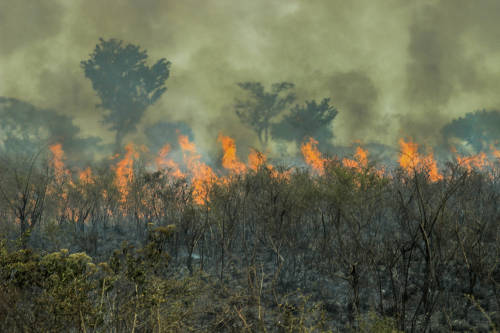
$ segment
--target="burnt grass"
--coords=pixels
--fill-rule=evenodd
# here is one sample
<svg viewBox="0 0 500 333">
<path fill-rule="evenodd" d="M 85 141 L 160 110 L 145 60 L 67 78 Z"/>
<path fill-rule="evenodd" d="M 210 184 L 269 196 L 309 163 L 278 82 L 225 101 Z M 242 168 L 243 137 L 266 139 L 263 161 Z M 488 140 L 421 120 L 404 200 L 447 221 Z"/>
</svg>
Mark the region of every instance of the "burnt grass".
<svg viewBox="0 0 500 333">
<path fill-rule="evenodd" d="M 381 177 L 370 166 L 360 172 L 332 163 L 326 166 L 324 175 L 316 175 L 300 168 L 279 176 L 266 168 L 231 177 L 225 184 L 214 184 L 207 189 L 208 201 L 203 205 L 195 204 L 190 182 L 170 176 L 168 172 L 149 172 L 137 166 L 125 202 L 114 184 L 114 175 L 109 168 L 96 169 L 91 182 L 56 180 L 47 167 L 19 165 L 3 170 L 0 229 L 2 240 L 0 251 L 0 332 L 50 331 L 85 332 L 175 332 L 179 331 L 252 332 L 360 331 L 365 332 L 438 332 L 493 331 L 500 327 L 500 175 L 498 167 L 482 171 L 468 171 L 451 162 L 445 167 L 443 180 L 431 182 L 425 172 L 408 173 L 397 169 Z"/>
</svg>

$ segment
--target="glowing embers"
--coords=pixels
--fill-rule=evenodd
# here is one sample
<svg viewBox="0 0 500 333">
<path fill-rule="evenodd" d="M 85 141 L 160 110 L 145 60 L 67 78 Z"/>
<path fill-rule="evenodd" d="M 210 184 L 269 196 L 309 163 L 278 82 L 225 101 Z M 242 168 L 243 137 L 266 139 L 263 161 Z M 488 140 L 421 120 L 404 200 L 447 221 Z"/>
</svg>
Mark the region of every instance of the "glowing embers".
<svg viewBox="0 0 500 333">
<path fill-rule="evenodd" d="M 418 144 L 410 141 L 406 142 L 404 139 L 400 139 L 399 142 L 400 147 L 400 151 L 399 164 L 408 174 L 412 175 L 416 172 L 423 172 L 428 174 L 429 178 L 432 182 L 435 182 L 442 179 L 444 177 L 440 174 L 435 160 L 432 151 L 427 155 L 421 155 L 418 151 Z"/>
</svg>

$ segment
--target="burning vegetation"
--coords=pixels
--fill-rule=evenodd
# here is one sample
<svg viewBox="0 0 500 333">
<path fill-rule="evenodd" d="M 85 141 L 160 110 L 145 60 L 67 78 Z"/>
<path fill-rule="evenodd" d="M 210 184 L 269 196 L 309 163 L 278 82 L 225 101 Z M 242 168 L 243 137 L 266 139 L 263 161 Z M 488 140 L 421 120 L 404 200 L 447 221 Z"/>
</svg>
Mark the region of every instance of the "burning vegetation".
<svg viewBox="0 0 500 333">
<path fill-rule="evenodd" d="M 392 156 L 387 146 L 376 146 L 386 154 L 382 159 L 372 144 L 357 143 L 354 150 L 334 156 L 342 147 L 335 146 L 332 123 L 339 112 L 327 98 L 291 105 L 298 100 L 292 82 L 277 82 L 266 88 L 259 82 L 237 82 L 245 98 L 235 100 L 234 111 L 239 120 L 251 130 L 262 151 L 242 145 L 222 131 L 212 143 L 217 146 L 216 155 L 204 154 L 188 124 L 164 121 L 147 127 L 148 148 L 136 141 L 125 144 L 137 129 L 144 113 L 165 93 L 171 63 L 163 58 L 147 66 L 147 52 L 120 40 L 101 40 L 89 58 L 80 64 L 101 102 L 102 120 L 116 136 L 113 144 L 104 145 L 98 138 L 81 139 L 70 118 L 45 110 L 50 119 L 34 134 L 35 140 L 54 143 L 35 152 L 33 139 L 17 126 L 41 111 L 15 99 L 0 98 L 0 113 L 6 120 L 1 127 L 4 146 L 0 174 L 0 331 L 122 331 L 155 332 L 188 331 L 302 332 L 311 331 L 412 331 L 496 330 L 500 327 L 500 158 L 498 135 L 499 111 L 476 112 L 442 127 L 443 145 L 431 148 L 401 137 L 398 150 Z M 362 115 L 375 101 L 378 93 L 361 73 L 349 72 L 332 81 L 335 87 L 353 97 L 342 101 Z M 339 78 L 365 88 L 368 98 L 361 104 L 353 92 Z M 301 151 L 286 164 L 277 157 L 284 145 Z M 110 156 L 99 160 L 93 155 Z M 31 124 L 23 129 L 37 128 Z"/>
<path fill-rule="evenodd" d="M 6 169 L 1 186 L 3 196 L 2 231 L 11 239 L 21 229 L 19 252 L 5 242 L 0 243 L 0 310 L 1 328 L 18 326 L 13 319 L 30 315 L 17 310 L 22 302 L 34 302 L 33 311 L 45 313 L 43 319 L 36 324 L 47 328 L 66 327 L 125 330 L 144 325 L 155 331 L 166 327 L 226 330 L 256 326 L 290 328 L 284 319 L 296 322 L 302 316 L 309 319 L 300 325 L 309 328 L 325 327 L 340 329 L 354 326 L 383 327 L 405 331 L 419 331 L 444 325 L 434 318 L 446 314 L 450 319 L 489 328 L 498 324 L 498 259 L 500 254 L 499 167 L 498 151 L 492 145 L 488 152 L 465 157 L 455 153 L 454 160 L 440 166 L 431 152 L 424 152 L 412 141 L 400 140 L 399 166 L 392 168 L 370 161 L 368 149 L 357 146 L 352 158 L 327 157 L 318 150 L 316 140 L 308 137 L 301 145 L 304 163 L 287 169 L 272 164 L 265 154 L 251 148 L 246 164 L 239 159 L 235 140 L 220 133 L 221 169 L 209 166 L 188 136 L 178 134 L 177 143 L 168 143 L 154 156 L 132 144 L 100 166 L 70 167 L 61 144 L 49 146 L 46 165 L 40 158 L 28 169 L 17 166 L 18 183 L 7 183 L 5 175 L 15 169 Z M 70 300 L 63 308 L 74 314 L 63 317 L 49 313 L 47 299 L 55 308 Z M 222 318 L 213 318 L 202 315 L 222 307 L 226 309 Z M 33 258 L 26 248 L 57 252 Z M 230 299 L 220 293 L 222 289 L 231 294 Z M 177 153 L 171 150 L 172 145 L 180 147 Z M 363 319 L 371 311 L 372 320 Z M 26 325 L 36 325 L 25 318 Z"/>
</svg>

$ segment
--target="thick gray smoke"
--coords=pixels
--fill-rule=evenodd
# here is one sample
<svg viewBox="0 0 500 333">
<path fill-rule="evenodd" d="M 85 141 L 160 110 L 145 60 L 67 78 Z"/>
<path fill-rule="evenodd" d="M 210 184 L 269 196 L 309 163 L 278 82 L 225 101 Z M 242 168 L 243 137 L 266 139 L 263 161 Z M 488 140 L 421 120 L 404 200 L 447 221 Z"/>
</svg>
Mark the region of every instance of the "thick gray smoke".
<svg viewBox="0 0 500 333">
<path fill-rule="evenodd" d="M 373 1 L 307 0 L 248 1 L 218 0 L 197 1 L 123 0 L 51 0 L 45 1 L 17 0 L 0 3 L 0 95 L 26 101 L 43 109 L 50 109 L 74 119 L 74 125 L 81 128 L 79 137 L 100 137 L 105 145 L 113 143 L 115 133 L 101 123 L 103 111 L 94 107 L 100 102 L 79 65 L 92 51 L 100 38 L 118 38 L 147 50 L 151 60 L 166 58 L 172 62 L 171 75 L 167 82 L 168 90 L 145 114 L 138 125 L 138 131 L 128 135 L 123 141 L 148 142 L 147 130 L 159 122 L 187 124 L 202 152 L 213 154 L 219 149 L 216 139 L 219 132 L 234 136 L 241 151 L 247 146 L 260 147 L 255 133 L 239 121 L 233 106 L 240 93 L 237 82 L 258 81 L 267 86 L 274 82 L 288 81 L 295 84 L 299 103 L 329 97 L 339 113 L 333 123 L 333 145 L 347 145 L 357 140 L 397 146 L 397 138 L 408 135 L 421 143 L 434 144 L 440 142 L 441 128 L 454 119 L 478 109 L 500 109 L 500 99 L 497 90 L 500 85 L 500 38 L 499 1 L 433 0 L 418 1 L 394 0 Z"/>
</svg>

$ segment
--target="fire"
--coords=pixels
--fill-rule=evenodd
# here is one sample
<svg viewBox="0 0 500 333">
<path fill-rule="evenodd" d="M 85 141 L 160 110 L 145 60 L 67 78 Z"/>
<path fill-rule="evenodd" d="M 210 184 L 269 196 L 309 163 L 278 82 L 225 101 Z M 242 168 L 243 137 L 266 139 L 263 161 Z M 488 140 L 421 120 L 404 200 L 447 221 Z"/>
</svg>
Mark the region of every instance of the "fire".
<svg viewBox="0 0 500 333">
<path fill-rule="evenodd" d="M 281 172 L 273 168 L 272 165 L 269 165 L 267 166 L 271 173 L 271 176 L 274 178 L 281 180 L 290 181 L 293 171 L 294 173 L 294 168 L 292 168 L 282 171 Z"/>
<path fill-rule="evenodd" d="M 162 147 L 158 153 L 156 159 L 155 157 L 155 161 L 157 169 L 163 169 L 167 168 L 171 170 L 172 171 L 172 175 L 177 178 L 182 178 L 186 176 L 181 172 L 181 171 L 178 164 L 174 161 L 171 159 L 166 158 L 171 149 L 171 145 L 167 144 Z"/>
<path fill-rule="evenodd" d="M 496 149 L 494 145 L 492 143 L 490 146 L 490 149 L 494 157 L 500 160 L 500 150 Z"/>
<path fill-rule="evenodd" d="M 267 159 L 267 157 L 263 154 L 259 152 L 252 148 L 248 156 L 248 168 L 254 171 L 257 171 L 260 167 L 266 163 Z"/>
<path fill-rule="evenodd" d="M 226 176 L 218 175 L 211 167 L 202 161 L 195 145 L 187 136 L 178 133 L 178 140 L 183 156 L 182 172 L 178 163 L 168 156 L 171 152 L 171 147 L 168 143 L 159 150 L 154 160 L 158 170 L 169 169 L 174 177 L 189 178 L 192 188 L 193 201 L 199 205 L 204 205 L 210 200 L 209 196 L 211 187 L 215 184 L 226 186 L 235 180 L 234 174 L 240 175 L 250 171 L 258 171 L 261 167 L 269 173 L 270 177 L 286 181 L 290 180 L 293 173 L 293 168 L 281 171 L 269 164 L 265 155 L 252 148 L 248 156 L 248 165 L 238 160 L 235 140 L 220 133 L 216 141 L 221 143 L 223 151 L 222 166 L 231 172 Z M 431 181 L 435 182 L 444 178 L 440 173 L 432 151 L 426 154 L 419 153 L 419 147 L 417 143 L 400 139 L 399 143 L 401 151 L 398 161 L 401 167 L 409 174 L 417 172 L 425 172 Z M 119 194 L 119 201 L 123 206 L 128 200 L 131 185 L 134 179 L 134 160 L 138 158 L 140 151 L 146 152 L 148 148 L 141 146 L 136 149 L 133 144 L 127 144 L 125 155 L 111 157 L 116 161 L 114 168 L 115 176 L 114 182 Z M 71 175 L 64 165 L 64 152 L 61 144 L 55 144 L 49 147 L 53 157 L 50 163 L 54 171 L 54 184 L 65 185 L 60 187 L 62 199 L 67 198 L 68 190 L 68 185 L 74 186 L 71 180 Z M 317 147 L 318 141 L 310 137 L 300 146 L 305 162 L 311 167 L 314 174 L 320 176 L 324 174 L 326 162 L 332 161 L 324 158 Z M 358 172 L 384 176 L 384 170 L 369 166 L 368 159 L 368 151 L 358 146 L 352 159 L 346 158 L 342 159 L 342 165 Z M 456 155 L 457 162 L 469 170 L 493 167 L 493 161 L 488 161 L 488 155 L 500 159 L 500 152 L 492 144 L 487 154 L 483 152 L 476 155 L 465 157 Z M 93 184 L 97 181 L 93 176 L 91 168 L 88 167 L 78 173 L 79 184 Z M 149 200 L 143 197 L 142 201 L 146 207 Z M 68 216 L 75 216 L 68 211 Z M 57 187 L 50 186 L 54 191 Z M 108 195 L 103 193 L 104 198 Z"/>
<path fill-rule="evenodd" d="M 184 135 L 180 134 L 178 136 L 178 141 L 180 145 L 182 150 L 186 152 L 191 152 L 189 153 L 195 154 L 196 152 L 196 148 L 194 143 L 190 142 L 188 137 Z"/>
<path fill-rule="evenodd" d="M 125 203 L 127 199 L 129 191 L 129 184 L 131 184 L 133 180 L 133 169 L 134 159 L 137 159 L 139 155 L 135 150 L 133 144 L 127 144 L 125 148 L 126 152 L 123 159 L 117 163 L 115 171 L 115 184 L 117 187 L 120 194 L 120 202 Z"/>
<path fill-rule="evenodd" d="M 208 200 L 208 195 L 210 187 L 217 181 L 217 176 L 209 166 L 200 161 L 201 156 L 196 153 L 196 147 L 194 143 L 190 142 L 187 136 L 179 134 L 178 139 L 180 146 L 184 153 L 184 161 L 188 168 L 192 176 L 193 196 L 193 200 L 200 205 L 205 205 Z"/>
<path fill-rule="evenodd" d="M 61 185 L 66 177 L 70 175 L 69 170 L 66 170 L 63 160 L 64 160 L 64 152 L 60 143 L 56 143 L 58 144 L 51 145 L 49 148 L 53 156 L 51 163 L 51 165 L 54 171 L 55 179 L 57 184 Z"/>
<path fill-rule="evenodd" d="M 81 183 L 86 184 L 93 184 L 94 182 L 92 174 L 92 171 L 90 167 L 85 168 L 87 169 L 82 170 L 79 174 L 79 179 Z"/>
<path fill-rule="evenodd" d="M 431 181 L 435 182 L 442 179 L 443 177 L 439 172 L 436 161 L 435 162 L 433 154 L 431 151 L 427 156 L 423 156 L 418 153 L 418 144 L 414 143 L 410 141 L 406 142 L 404 139 L 400 139 L 399 142 L 401 150 L 399 161 L 400 166 L 410 174 L 412 174 L 416 171 L 427 172 Z"/>
<path fill-rule="evenodd" d="M 475 168 L 481 170 L 488 164 L 487 161 L 487 155 L 483 152 L 480 153 L 475 155 L 469 156 L 461 156 L 457 154 L 456 157 L 458 164 L 466 168 L 469 172 L 473 169 Z"/>
<path fill-rule="evenodd" d="M 318 142 L 311 137 L 310 137 L 308 142 L 303 143 L 301 146 L 301 151 L 306 162 L 306 163 L 312 167 L 314 171 L 321 175 L 324 174 L 324 165 L 327 159 L 322 158 L 320 151 L 317 148 Z"/>
<path fill-rule="evenodd" d="M 234 140 L 230 137 L 219 134 L 218 139 L 217 139 L 222 145 L 223 151 L 222 164 L 224 168 L 229 170 L 237 174 L 240 174 L 246 172 L 246 168 L 245 164 L 239 161 L 236 155 L 236 146 Z"/>
<path fill-rule="evenodd" d="M 346 158 L 345 157 L 342 161 L 343 166 L 346 167 L 356 169 L 357 171 L 361 171 L 367 167 L 368 165 L 368 152 L 362 148 L 361 147 L 357 147 L 356 152 L 354 155 L 354 160 Z"/>
</svg>

